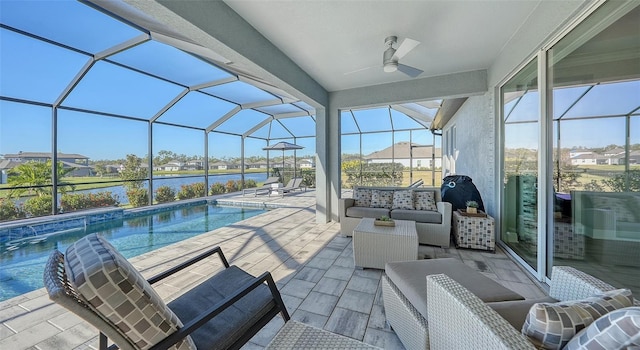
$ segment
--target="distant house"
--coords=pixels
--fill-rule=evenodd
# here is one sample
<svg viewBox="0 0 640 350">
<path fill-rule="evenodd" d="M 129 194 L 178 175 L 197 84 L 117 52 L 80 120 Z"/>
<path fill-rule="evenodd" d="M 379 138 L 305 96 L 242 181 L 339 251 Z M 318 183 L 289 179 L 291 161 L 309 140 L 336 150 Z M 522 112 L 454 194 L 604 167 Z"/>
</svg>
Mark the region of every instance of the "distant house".
<svg viewBox="0 0 640 350">
<path fill-rule="evenodd" d="M 388 147 L 382 150 L 374 152 L 363 157 L 367 163 L 392 163 L 390 162 L 400 163 L 404 166 L 408 167 L 411 165 L 415 168 L 441 168 L 442 166 L 441 149 L 437 148 L 435 150 L 435 165 L 431 155 L 434 151 L 432 146 L 427 146 L 406 142 L 399 142 L 392 146 Z"/>
<path fill-rule="evenodd" d="M 62 163 L 64 169 L 74 169 L 69 172 L 68 176 L 89 176 L 93 175 L 93 168 L 89 166 L 89 158 L 79 154 L 75 154 L 57 153 L 57 161 Z M 4 161 L 8 161 L 10 162 L 3 165 L 3 169 L 7 171 L 20 164 L 31 161 L 40 162 L 46 162 L 52 159 L 52 153 L 40 152 L 20 152 L 16 154 L 4 154 Z"/>
<path fill-rule="evenodd" d="M 204 167 L 204 161 L 202 160 L 193 160 L 186 162 L 185 167 L 186 170 L 202 170 Z"/>
<path fill-rule="evenodd" d="M 265 162 L 256 162 L 252 163 L 246 163 L 245 166 L 246 169 L 266 169 L 267 167 L 267 163 Z"/>
<path fill-rule="evenodd" d="M 315 163 L 310 159 L 304 159 L 299 162 L 299 167 L 302 169 L 308 169 L 315 168 Z"/>
<path fill-rule="evenodd" d="M 219 162 L 210 163 L 209 166 L 210 169 L 225 170 L 234 169 L 238 169 L 241 167 L 236 163 L 229 162 L 223 161 L 217 161 Z"/>
<path fill-rule="evenodd" d="M 184 163 L 183 162 L 175 161 L 171 161 L 167 163 L 153 168 L 156 170 L 161 171 L 176 171 L 185 170 L 186 168 Z"/>
</svg>

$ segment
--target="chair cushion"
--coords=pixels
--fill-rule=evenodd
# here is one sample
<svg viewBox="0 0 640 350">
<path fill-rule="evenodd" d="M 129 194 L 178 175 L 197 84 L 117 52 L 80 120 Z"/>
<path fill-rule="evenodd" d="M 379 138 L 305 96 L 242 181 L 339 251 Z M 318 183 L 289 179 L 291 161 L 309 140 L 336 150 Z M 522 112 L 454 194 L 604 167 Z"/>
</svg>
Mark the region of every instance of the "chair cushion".
<svg viewBox="0 0 640 350">
<path fill-rule="evenodd" d="M 410 220 L 415 221 L 421 223 L 427 223 L 442 224 L 442 214 L 436 211 L 414 210 L 393 209 L 390 214 L 392 219 L 405 220 Z"/>
<path fill-rule="evenodd" d="M 395 190 L 393 193 L 392 209 L 414 210 L 413 190 Z"/>
<path fill-rule="evenodd" d="M 191 335 L 198 349 L 226 349 L 246 333 L 250 327 L 276 305 L 267 285 L 262 284 L 201 327 L 194 331 Z M 230 266 L 187 292 L 168 304 L 169 308 L 182 320 L 190 320 L 195 318 L 205 310 L 235 293 L 244 285 L 253 281 L 255 277 L 235 266 Z"/>
<path fill-rule="evenodd" d="M 371 205 L 371 189 L 361 188 L 356 188 L 353 193 L 353 197 L 355 201 L 355 206 L 364 207 L 370 207 Z"/>
<path fill-rule="evenodd" d="M 462 285 L 485 302 L 489 302 L 524 299 L 522 296 L 506 288 L 454 258 L 440 258 L 440 259 L 394 262 L 386 263 L 385 272 L 389 278 L 424 318 L 428 320 L 427 311 L 426 275 L 445 274 Z"/>
<path fill-rule="evenodd" d="M 628 307 L 605 314 L 578 333 L 569 342 L 564 349 L 569 350 L 575 350 L 582 349 L 586 350 L 597 349 L 606 349 L 610 350 L 627 349 L 633 346 L 640 347 L 640 307 Z"/>
<path fill-rule="evenodd" d="M 528 337 L 537 347 L 545 349 L 561 349 L 581 330 L 606 313 L 633 305 L 633 297 L 630 289 L 618 289 L 598 294 L 585 299 L 568 301 L 556 303 L 538 303 L 533 305 L 527 315 L 521 332 Z"/>
<path fill-rule="evenodd" d="M 521 330 L 526 317 L 533 304 L 545 302 L 554 303 L 559 301 L 551 297 L 547 296 L 542 298 L 511 301 L 491 302 L 486 304 L 490 307 L 506 320 L 517 330 Z"/>
<path fill-rule="evenodd" d="M 372 218 L 378 218 L 382 216 L 389 216 L 390 212 L 389 209 L 381 208 L 359 207 L 354 206 L 347 208 L 346 213 L 346 217 L 365 218 L 365 217 Z"/>
<path fill-rule="evenodd" d="M 414 208 L 417 210 L 424 210 L 437 211 L 437 208 L 435 200 L 435 195 L 433 191 L 414 191 Z"/>
<path fill-rule="evenodd" d="M 67 248 L 65 256 L 65 269 L 70 283 L 79 292 L 79 296 L 93 307 L 95 311 L 107 319 L 125 335 L 136 346 L 142 349 L 146 349 L 157 343 L 178 329 L 183 325 L 176 315 L 167 307 L 159 296 L 142 275 L 104 238 L 95 234 L 91 234 L 78 240 Z M 195 349 L 192 339 L 188 337 L 170 349 Z"/>
<path fill-rule="evenodd" d="M 393 201 L 393 190 L 377 190 L 372 190 L 371 203 L 370 207 L 377 208 L 382 208 L 391 209 Z"/>
</svg>

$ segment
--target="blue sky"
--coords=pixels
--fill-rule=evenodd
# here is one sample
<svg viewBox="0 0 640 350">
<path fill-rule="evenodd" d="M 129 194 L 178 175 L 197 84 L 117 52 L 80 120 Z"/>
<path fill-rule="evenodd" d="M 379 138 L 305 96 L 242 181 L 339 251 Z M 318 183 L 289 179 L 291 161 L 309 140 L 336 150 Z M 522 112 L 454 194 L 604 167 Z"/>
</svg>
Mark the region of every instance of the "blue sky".
<svg viewBox="0 0 640 350">
<path fill-rule="evenodd" d="M 63 102 L 61 106 L 92 110 L 139 119 L 135 120 L 58 109 L 58 151 L 66 153 L 81 153 L 95 160 L 124 158 L 129 152 L 144 157 L 148 152 L 148 121 L 189 86 L 227 78 L 230 74 L 181 51 L 159 42 L 151 41 L 109 57 L 113 62 L 97 61 Z M 10 30 L 0 29 L 0 97 L 28 100 L 50 105 L 55 102 L 73 79 L 90 60 L 91 55 L 143 34 L 139 31 L 76 1 L 0 1 L 0 20 L 3 24 L 77 48 L 81 53 L 21 35 Z M 235 107 L 237 103 L 246 103 L 273 100 L 275 96 L 241 81 L 205 88 L 203 92 L 191 91 L 157 120 L 162 122 L 205 128 Z M 11 101 L 0 101 L 0 154 L 51 150 L 52 107 L 30 105 Z M 596 87 L 571 109 L 564 118 L 627 113 L 640 105 L 640 81 L 615 84 L 604 84 Z M 601 147 L 610 144 L 624 144 L 624 118 L 567 122 L 563 130 L 563 146 Z M 154 124 L 153 151 L 166 150 L 179 154 L 203 156 L 205 133 L 200 130 Z M 389 130 L 392 122 L 396 129 L 420 128 L 419 124 L 396 111 L 385 108 L 354 111 L 355 119 L 343 119 L 343 132 L 361 131 L 366 132 Z M 272 123 L 255 132 L 254 136 L 278 138 L 284 137 L 305 147 L 298 155 L 314 155 L 315 139 L 315 127 L 312 117 L 282 119 L 282 123 Z M 240 157 L 240 137 L 216 133 L 208 135 L 210 156 L 220 158 Z M 270 116 L 259 111 L 243 110 L 216 129 L 228 133 L 244 133 Z M 363 135 L 362 153 L 366 154 L 389 147 L 394 142 L 409 141 L 409 132 L 397 132 L 392 140 L 391 133 Z M 509 120 L 530 120 L 537 117 L 537 92 L 525 95 Z M 566 109 L 587 87 L 578 87 L 555 91 L 556 114 Z M 509 139 L 510 146 L 532 148 L 538 144 L 537 132 L 524 131 Z M 245 145 L 245 156 L 263 155 L 266 142 L 249 138 Z M 309 109 L 307 104 L 264 107 L 263 111 L 281 113 Z M 343 153 L 359 152 L 359 138 L 346 135 L 343 139 Z M 114 63 L 129 65 L 183 85 L 178 85 L 120 67 Z M 631 143 L 640 143 L 640 117 L 633 117 Z M 415 133 L 412 141 L 421 144 L 432 144 L 431 132 Z M 299 136 L 295 141 L 287 129 Z M 216 99 L 206 93 L 222 97 Z"/>
</svg>

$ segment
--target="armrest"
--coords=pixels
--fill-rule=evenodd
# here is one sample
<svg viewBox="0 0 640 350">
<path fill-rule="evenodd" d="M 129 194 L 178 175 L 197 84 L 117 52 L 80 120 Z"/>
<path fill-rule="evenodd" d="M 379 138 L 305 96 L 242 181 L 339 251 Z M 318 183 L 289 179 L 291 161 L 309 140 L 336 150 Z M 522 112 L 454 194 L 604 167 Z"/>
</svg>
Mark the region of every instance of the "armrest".
<svg viewBox="0 0 640 350">
<path fill-rule="evenodd" d="M 443 274 L 426 276 L 427 292 L 427 310 L 429 317 L 429 341 L 431 349 L 536 349 L 525 336 L 515 329 L 503 318 L 476 296 L 464 287 L 449 277 Z"/>
<path fill-rule="evenodd" d="M 149 349 L 150 350 L 164 350 L 169 348 L 187 336 L 219 314 L 256 288 L 262 285 L 266 282 L 270 290 L 276 304 L 280 310 L 286 323 L 290 318 L 280 294 L 272 277 L 269 272 L 266 272 L 247 283 L 240 288 L 233 294 L 221 301 L 205 310 L 196 318 L 184 324 L 184 326 L 166 338 Z"/>
<path fill-rule="evenodd" d="M 355 202 L 355 199 L 351 198 L 340 198 L 339 201 L 339 212 L 340 218 L 346 217 L 346 212 L 347 208 L 354 206 Z"/>
<path fill-rule="evenodd" d="M 607 283 L 588 274 L 569 266 L 554 266 L 552 270 L 551 282 L 549 294 L 552 297 L 561 301 L 573 300 L 586 298 L 596 294 L 615 289 L 616 288 Z"/>
<path fill-rule="evenodd" d="M 225 268 L 229 268 L 229 264 L 220 247 L 218 245 L 212 249 L 201 254 L 186 261 L 163 272 L 148 279 L 147 281 L 151 284 L 153 284 L 159 281 L 172 275 L 177 272 L 182 270 L 214 254 L 218 254 Z"/>
<path fill-rule="evenodd" d="M 437 208 L 438 210 L 442 215 L 442 221 L 443 225 L 449 225 L 450 227 L 452 220 L 452 204 L 448 202 L 441 201 L 436 203 Z"/>
</svg>

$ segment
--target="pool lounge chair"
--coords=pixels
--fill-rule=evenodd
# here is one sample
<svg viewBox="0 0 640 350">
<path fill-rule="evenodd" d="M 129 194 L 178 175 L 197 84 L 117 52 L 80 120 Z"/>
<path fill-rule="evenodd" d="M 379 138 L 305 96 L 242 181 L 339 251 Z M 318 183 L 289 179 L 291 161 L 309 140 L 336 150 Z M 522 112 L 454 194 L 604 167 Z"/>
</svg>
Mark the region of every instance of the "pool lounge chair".
<svg viewBox="0 0 640 350">
<path fill-rule="evenodd" d="M 277 192 L 278 194 L 279 195 L 284 196 L 285 193 L 288 193 L 293 191 L 297 189 L 301 189 L 301 185 L 303 180 L 303 178 L 294 178 L 289 181 L 285 187 L 278 188 L 274 188 L 272 192 L 270 193 Z"/>
<path fill-rule="evenodd" d="M 263 186 L 259 187 L 249 188 L 243 189 L 243 196 L 247 193 L 253 193 L 254 196 L 256 196 L 261 192 L 265 194 L 269 194 L 270 193 L 272 188 L 272 184 L 278 183 L 280 178 L 276 177 L 270 177 L 264 182 Z"/>
<path fill-rule="evenodd" d="M 280 313 L 286 322 L 290 319 L 279 292 L 270 273 L 266 272 L 256 278 L 234 265 L 229 265 L 221 249 L 216 247 L 173 267 L 147 280 L 104 238 L 96 234 L 91 234 L 80 239 L 67 248 L 65 255 L 55 249 L 45 267 L 44 280 L 50 299 L 76 314 L 99 330 L 99 349 L 104 350 L 115 347 L 107 345 L 109 339 L 120 349 L 238 349 L 246 343 L 275 316 Z M 217 253 L 224 268 L 171 301 L 166 305 L 151 285 L 161 281 L 171 284 L 177 281 L 165 280 L 179 271 L 206 270 L 208 266 L 201 262 Z M 216 271 L 216 266 L 212 263 L 209 270 Z"/>
</svg>

